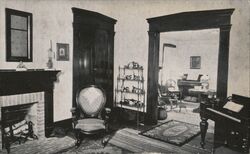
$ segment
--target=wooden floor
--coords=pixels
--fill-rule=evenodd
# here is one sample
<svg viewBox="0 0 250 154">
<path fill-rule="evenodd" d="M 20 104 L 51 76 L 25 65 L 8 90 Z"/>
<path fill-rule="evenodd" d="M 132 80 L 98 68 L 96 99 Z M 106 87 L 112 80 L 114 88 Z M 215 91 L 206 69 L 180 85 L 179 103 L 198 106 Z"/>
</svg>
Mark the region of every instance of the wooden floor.
<svg viewBox="0 0 250 154">
<path fill-rule="evenodd" d="M 126 145 L 116 145 L 111 139 L 109 144 L 104 148 L 101 143 L 102 139 L 102 136 L 89 137 L 85 137 L 80 147 L 76 148 L 74 145 L 75 140 L 72 131 L 68 131 L 65 136 L 61 136 L 39 140 L 32 142 L 26 142 L 25 144 L 17 145 L 11 147 L 11 153 L 23 154 L 42 153 L 132 153 L 133 149 L 130 148 Z M 161 143 L 159 141 L 155 141 L 156 143 L 164 145 L 165 149 L 169 149 L 162 153 L 172 153 L 203 154 L 207 154 L 211 153 L 212 149 L 213 137 L 213 129 L 214 125 L 213 122 L 209 121 L 209 128 L 206 140 L 206 145 L 204 150 L 200 146 L 200 135 L 196 137 L 189 142 L 180 147 L 165 142 Z M 199 125 L 200 119 L 198 113 L 193 113 L 191 108 L 184 109 L 180 113 L 178 108 L 168 112 L 168 118 L 158 123 L 165 122 L 172 119 Z M 128 123 L 114 123 L 112 126 L 113 130 L 129 129 L 132 133 L 132 136 L 135 132 L 134 136 L 138 135 L 138 131 L 144 130 L 148 128 L 148 126 L 143 126 L 137 127 Z M 215 154 L 236 154 L 238 153 L 223 147 L 216 149 Z M 139 136 L 142 141 L 148 142 L 153 139 L 148 139 L 145 137 Z M 147 146 L 144 148 L 138 148 L 140 149 L 144 149 L 146 153 L 148 148 Z M 0 153 L 7 153 L 6 150 L 0 150 Z M 109 135 L 114 137 L 115 131 Z M 143 145 L 138 143 L 139 147 Z"/>
</svg>

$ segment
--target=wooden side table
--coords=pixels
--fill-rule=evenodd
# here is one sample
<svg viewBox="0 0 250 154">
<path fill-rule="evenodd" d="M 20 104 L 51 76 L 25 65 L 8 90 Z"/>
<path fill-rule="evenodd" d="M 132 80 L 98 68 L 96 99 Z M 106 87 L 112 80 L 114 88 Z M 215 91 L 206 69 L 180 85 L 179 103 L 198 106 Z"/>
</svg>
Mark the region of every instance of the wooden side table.
<svg viewBox="0 0 250 154">
<path fill-rule="evenodd" d="M 201 95 L 210 95 L 208 94 L 212 91 L 214 91 L 212 95 L 215 95 L 216 92 L 214 90 L 204 89 L 197 89 L 193 88 L 188 90 L 190 91 L 188 92 L 196 94 L 198 97 L 198 103 L 201 103 L 201 98 L 202 100 Z M 200 111 L 200 107 L 193 109 L 193 112 L 199 113 Z"/>
</svg>

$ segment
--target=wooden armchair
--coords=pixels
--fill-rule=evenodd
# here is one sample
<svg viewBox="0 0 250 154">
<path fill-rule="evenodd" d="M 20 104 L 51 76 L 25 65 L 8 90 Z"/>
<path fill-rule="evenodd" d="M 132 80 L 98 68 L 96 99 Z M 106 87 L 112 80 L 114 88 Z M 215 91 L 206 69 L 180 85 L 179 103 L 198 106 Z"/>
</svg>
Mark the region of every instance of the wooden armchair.
<svg viewBox="0 0 250 154">
<path fill-rule="evenodd" d="M 168 105 L 169 103 L 171 111 L 173 109 L 173 105 L 176 105 L 177 108 L 177 102 L 178 100 L 176 95 L 167 89 L 169 88 L 165 86 L 160 86 L 159 84 L 158 91 L 158 106 L 162 107 L 166 109 L 166 105 Z"/>
<path fill-rule="evenodd" d="M 105 93 L 103 89 L 94 85 L 90 86 L 86 87 L 79 90 L 76 97 L 76 101 L 77 105 L 76 108 L 71 108 L 73 122 L 72 123 L 76 138 L 76 146 L 78 146 L 81 144 L 82 140 L 81 134 L 85 135 L 98 134 L 104 134 L 108 132 L 109 126 L 109 114 L 112 110 L 108 108 L 104 108 L 106 101 L 106 97 Z M 107 138 L 104 138 L 103 142 L 104 146 L 108 140 Z"/>
</svg>

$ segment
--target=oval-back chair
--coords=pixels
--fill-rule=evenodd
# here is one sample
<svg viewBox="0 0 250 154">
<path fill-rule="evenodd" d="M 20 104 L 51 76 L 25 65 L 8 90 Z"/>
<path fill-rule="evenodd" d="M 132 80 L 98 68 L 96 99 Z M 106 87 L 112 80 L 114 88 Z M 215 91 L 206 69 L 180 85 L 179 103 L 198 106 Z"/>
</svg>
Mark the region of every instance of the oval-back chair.
<svg viewBox="0 0 250 154">
<path fill-rule="evenodd" d="M 108 130 L 108 120 L 109 116 L 106 114 L 109 114 L 111 110 L 107 108 L 103 110 L 106 103 L 106 95 L 103 89 L 102 88 L 95 85 L 91 85 L 83 88 L 80 88 L 76 96 L 76 108 L 72 108 L 73 122 L 73 129 L 75 130 L 76 140 L 77 138 L 76 145 L 79 146 L 82 140 L 82 139 L 79 134 L 85 134 L 87 135 L 92 134 L 96 134 L 109 131 Z"/>
</svg>

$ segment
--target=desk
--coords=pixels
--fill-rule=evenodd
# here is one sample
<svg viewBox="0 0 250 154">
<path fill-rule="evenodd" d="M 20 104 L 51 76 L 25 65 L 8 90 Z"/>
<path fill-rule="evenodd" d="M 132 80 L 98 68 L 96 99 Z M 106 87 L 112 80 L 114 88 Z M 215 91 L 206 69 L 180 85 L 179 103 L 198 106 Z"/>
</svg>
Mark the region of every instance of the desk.
<svg viewBox="0 0 250 154">
<path fill-rule="evenodd" d="M 223 109 L 224 103 L 220 101 L 202 102 L 200 104 L 200 114 L 201 120 L 200 124 L 201 134 L 201 140 L 200 144 L 204 149 L 205 142 L 205 138 L 208 127 L 208 123 L 207 120 L 209 119 L 215 121 L 214 140 L 213 150 L 221 145 L 224 145 L 234 150 L 244 153 L 249 153 L 250 135 L 250 117 L 249 113 L 250 109 L 250 98 L 249 98 L 242 96 L 236 95 L 232 95 L 232 101 L 244 105 L 244 108 L 239 112 L 238 113 Z"/>
<path fill-rule="evenodd" d="M 194 88 L 196 86 L 201 86 L 201 82 L 196 80 L 184 80 L 178 79 L 177 82 L 177 84 L 179 88 L 181 94 L 181 98 L 185 98 L 184 97 L 189 95 L 188 89 L 189 90 L 190 88 Z"/>
</svg>

